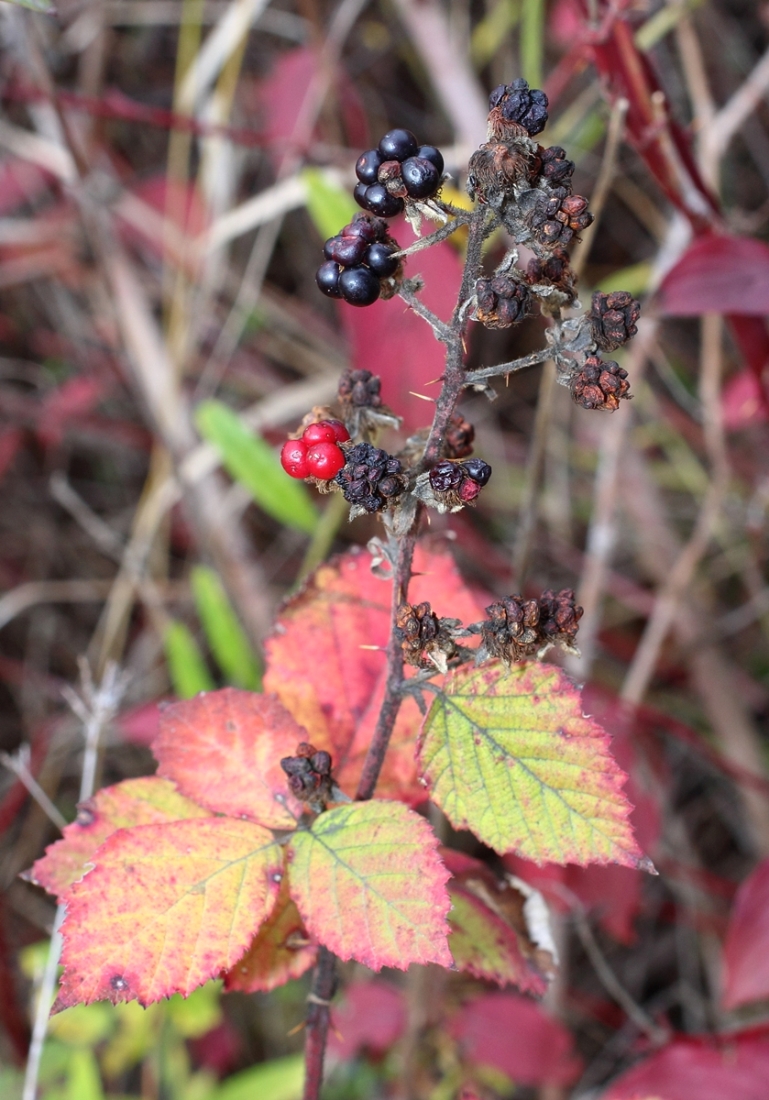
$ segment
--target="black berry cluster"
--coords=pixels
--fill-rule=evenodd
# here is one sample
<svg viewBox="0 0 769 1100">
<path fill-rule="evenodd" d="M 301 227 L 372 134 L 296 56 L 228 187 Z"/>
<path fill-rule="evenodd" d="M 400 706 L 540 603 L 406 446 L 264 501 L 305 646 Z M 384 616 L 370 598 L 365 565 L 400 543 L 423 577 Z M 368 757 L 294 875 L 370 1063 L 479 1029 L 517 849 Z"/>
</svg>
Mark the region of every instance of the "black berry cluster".
<svg viewBox="0 0 769 1100">
<path fill-rule="evenodd" d="M 632 297 L 630 293 L 622 291 L 605 294 L 597 290 L 593 295 L 590 317 L 594 341 L 602 351 L 613 351 L 623 345 L 637 333 L 636 323 L 640 314 L 640 303 Z"/>
<path fill-rule="evenodd" d="M 373 513 L 381 510 L 406 489 L 406 483 L 401 462 L 383 450 L 368 443 L 358 443 L 347 452 L 347 462 L 335 479 L 348 503 L 362 507 L 366 512 Z"/>
<path fill-rule="evenodd" d="M 482 626 L 482 652 L 484 656 L 498 657 L 509 664 L 533 657 L 551 645 L 557 644 L 568 650 L 573 650 L 579 622 L 584 610 L 576 605 L 574 590 L 564 589 L 556 593 L 548 589 L 537 599 L 526 600 L 521 594 L 506 597 L 486 608 L 488 619 Z"/>
<path fill-rule="evenodd" d="M 377 148 L 366 151 L 359 157 L 355 167 L 358 182 L 353 195 L 361 207 L 381 217 L 392 217 L 402 212 L 408 200 L 425 201 L 438 191 L 443 177 L 444 163 L 442 155 L 438 149 L 429 145 L 419 145 L 413 133 L 405 129 L 394 129 L 385 134 Z"/>
<path fill-rule="evenodd" d="M 446 460 L 437 463 L 429 472 L 429 483 L 432 490 L 440 498 L 444 497 L 456 498 L 456 504 L 467 504 L 473 502 L 490 479 L 492 471 L 490 466 L 482 460 L 470 458 L 458 463 Z"/>
<path fill-rule="evenodd" d="M 490 111 L 490 123 L 494 128 L 493 137 L 504 138 L 510 134 L 510 123 L 520 126 L 532 138 L 544 129 L 548 120 L 548 98 L 542 90 L 530 89 L 526 79 L 518 79 L 509 85 L 499 85 L 491 94 L 489 99 Z"/>
<path fill-rule="evenodd" d="M 389 236 L 387 223 L 380 218 L 359 214 L 335 236 L 326 241 L 324 248 L 325 261 L 316 272 L 316 281 L 319 289 L 329 297 L 340 298 L 354 306 L 368 306 L 378 299 L 382 290 L 382 280 L 389 279 L 398 273 L 401 264 L 392 254 L 398 251 L 398 244 Z"/>
<path fill-rule="evenodd" d="M 524 319 L 530 309 L 531 295 L 527 286 L 507 275 L 498 275 L 490 279 L 480 279 L 476 281 L 475 292 L 477 301 L 476 314 L 477 320 L 490 328 L 506 328 Z"/>
<path fill-rule="evenodd" d="M 618 410 L 620 399 L 631 399 L 627 371 L 620 367 L 616 362 L 609 360 L 604 361 L 597 356 L 588 356 L 581 369 L 572 376 L 570 387 L 573 400 L 583 408 L 591 410 L 598 409 L 612 412 Z"/>
<path fill-rule="evenodd" d="M 280 759 L 280 765 L 287 776 L 289 789 L 294 796 L 300 800 L 311 804 L 313 809 L 322 809 L 331 798 L 333 784 L 332 773 L 332 757 L 327 751 L 316 750 L 314 746 L 306 742 L 301 742 L 297 747 L 295 755 Z"/>
</svg>

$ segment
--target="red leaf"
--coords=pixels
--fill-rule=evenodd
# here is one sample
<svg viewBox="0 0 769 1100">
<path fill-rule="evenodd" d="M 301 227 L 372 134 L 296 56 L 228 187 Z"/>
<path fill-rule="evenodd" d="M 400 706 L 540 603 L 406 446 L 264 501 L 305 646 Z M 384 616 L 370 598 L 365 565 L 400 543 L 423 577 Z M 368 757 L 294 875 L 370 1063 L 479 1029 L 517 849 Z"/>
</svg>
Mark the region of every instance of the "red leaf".
<svg viewBox="0 0 769 1100">
<path fill-rule="evenodd" d="M 730 1010 L 748 1002 L 769 1000 L 769 858 L 760 864 L 738 889 L 730 919 L 724 946 L 724 985 L 723 1002 L 725 1009 Z"/>
<path fill-rule="evenodd" d="M 388 301 L 378 301 L 365 310 L 340 304 L 341 319 L 350 341 L 354 368 L 369 370 L 382 377 L 382 395 L 385 403 L 403 417 L 406 430 L 413 431 L 432 420 L 432 405 L 411 395 L 412 391 L 433 398 L 437 397 L 440 387 L 434 384 L 444 371 L 444 352 L 427 323 L 412 312 L 397 297 Z M 409 278 L 421 273 L 426 281 L 424 290 L 420 291 L 420 299 L 444 321 L 450 317 L 460 285 L 462 268 L 461 261 L 452 246 L 445 242 L 407 259 Z M 392 231 L 403 248 L 409 243 L 410 231 L 402 220 Z"/>
<path fill-rule="evenodd" d="M 347 793 L 353 793 L 379 709 L 385 673 L 385 653 L 368 647 L 386 647 L 390 616 L 391 582 L 377 579 L 371 571 L 371 555 L 356 549 L 319 568 L 303 590 L 282 608 L 276 632 L 266 643 L 265 689 L 276 693 L 286 708 L 308 729 L 311 743 L 333 754 L 336 779 Z M 464 584 L 451 557 L 418 549 L 414 561 L 415 576 L 410 587 L 409 598 L 416 603 L 429 598 L 437 614 L 473 621 L 483 615 L 479 603 Z M 424 790 L 417 784 L 414 751 L 421 716 L 412 700 L 407 699 L 401 707 L 378 792 L 413 802 L 425 798 Z"/>
<path fill-rule="evenodd" d="M 711 313 L 742 315 L 769 315 L 769 246 L 753 238 L 707 235 L 693 243 L 664 278 L 656 297 L 657 310 L 664 315 L 690 316 Z"/>
<path fill-rule="evenodd" d="M 403 994 L 389 983 L 378 979 L 354 982 L 346 989 L 342 1003 L 333 1007 L 331 1011 L 331 1030 L 329 1034 L 329 1050 L 342 1060 L 348 1060 L 355 1056 L 361 1048 L 366 1048 L 376 1053 L 384 1053 L 401 1037 L 406 1025 L 406 1007 Z"/>
<path fill-rule="evenodd" d="M 309 739 L 307 733 L 275 698 L 227 687 L 219 691 L 204 693 L 167 708 L 161 714 L 161 731 L 152 748 L 160 764 L 158 774 L 172 780 L 183 793 L 211 811 L 248 818 L 274 829 L 293 827 L 302 807 L 289 796 L 285 774 L 280 766 L 280 758 L 294 754 L 298 744 Z"/>
<path fill-rule="evenodd" d="M 42 442 L 47 445 L 54 445 L 60 442 L 68 425 L 92 411 L 102 399 L 110 387 L 106 379 L 85 375 L 81 375 L 69 379 L 54 390 L 47 394 L 43 403 L 39 418 L 37 433 Z"/>
<path fill-rule="evenodd" d="M 134 998 L 145 1004 L 180 991 L 186 997 L 195 988 L 235 964 L 273 908 L 283 874 L 282 853 L 269 830 L 252 822 L 212 817 L 119 829 L 96 851 L 94 869 L 72 886 L 63 899 L 67 907 L 62 958 L 64 969 L 58 1008 L 100 1000 L 121 1001 Z"/>
<path fill-rule="evenodd" d="M 174 700 L 168 697 L 146 702 L 121 713 L 113 722 L 125 740 L 137 744 L 150 745 L 158 735 L 160 730 L 161 707 L 170 705 Z"/>
<path fill-rule="evenodd" d="M 314 964 L 317 948 L 308 939 L 307 933 L 295 903 L 290 899 L 287 876 L 281 884 L 280 892 L 272 913 L 262 925 L 245 955 L 224 976 L 225 989 L 246 992 L 267 992 L 306 972 Z"/>
<path fill-rule="evenodd" d="M 99 791 L 96 795 L 79 806 L 76 820 L 64 828 L 63 838 L 48 847 L 44 856 L 35 863 L 29 877 L 36 883 L 58 897 L 83 876 L 95 853 L 108 838 L 119 829 L 208 816 L 207 811 L 181 795 L 171 782 L 157 777 L 144 777 L 127 780 Z"/>
<path fill-rule="evenodd" d="M 451 1032 L 460 1042 L 468 1059 L 475 1063 L 492 1066 L 512 1078 L 516 1083 L 536 1085 L 567 1085 L 580 1073 L 581 1061 L 574 1052 L 571 1033 L 559 1023 L 551 1018 L 534 1002 L 511 994 L 490 993 L 465 1004 L 451 1023 Z"/>
<path fill-rule="evenodd" d="M 727 1040 L 679 1038 L 660 1051 L 635 1066 L 616 1080 L 603 1095 L 603 1100 L 724 1100 L 765 1100 L 769 1089 L 769 1035 L 755 1034 L 735 1035 Z"/>
<path fill-rule="evenodd" d="M 767 422 L 767 410 L 764 402 L 760 385 L 754 373 L 749 369 L 744 369 L 727 380 L 723 388 L 722 403 L 724 426 L 729 431 L 738 431 L 752 424 Z"/>
<path fill-rule="evenodd" d="M 260 89 L 260 98 L 264 123 L 263 132 L 265 143 L 272 147 L 273 158 L 278 164 L 291 149 L 291 143 L 297 122 L 308 92 L 318 72 L 318 51 L 312 47 L 298 47 L 282 54 L 270 74 L 262 83 Z M 312 135 L 303 135 L 306 139 Z"/>
</svg>

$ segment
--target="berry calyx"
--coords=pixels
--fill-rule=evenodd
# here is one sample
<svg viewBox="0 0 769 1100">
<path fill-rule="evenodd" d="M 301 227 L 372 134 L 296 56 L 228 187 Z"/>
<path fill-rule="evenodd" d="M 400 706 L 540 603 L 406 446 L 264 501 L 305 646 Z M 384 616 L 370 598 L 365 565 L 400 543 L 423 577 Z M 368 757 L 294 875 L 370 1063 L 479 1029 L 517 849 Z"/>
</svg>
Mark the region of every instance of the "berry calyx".
<svg viewBox="0 0 769 1100">
<path fill-rule="evenodd" d="M 339 277 L 339 289 L 344 300 L 349 304 L 361 307 L 371 305 L 380 295 L 380 282 L 378 276 L 370 269 L 362 265 L 344 269 Z"/>
<path fill-rule="evenodd" d="M 345 457 L 337 444 L 329 441 L 321 441 L 310 445 L 306 452 L 306 460 L 310 476 L 326 481 L 331 479 L 345 466 Z"/>
<path fill-rule="evenodd" d="M 399 127 L 386 133 L 380 141 L 378 150 L 382 157 L 383 161 L 392 160 L 402 161 L 417 154 L 419 148 L 415 135 L 410 131 Z"/>
<path fill-rule="evenodd" d="M 302 440 L 308 447 L 314 443 L 325 442 L 347 442 L 350 438 L 349 433 L 342 422 L 338 420 L 322 420 L 307 426 L 303 433 Z"/>
<path fill-rule="evenodd" d="M 282 447 L 280 457 L 281 464 L 286 473 L 293 478 L 302 479 L 310 476 L 310 466 L 308 460 L 308 451 L 307 444 L 302 440 L 287 440 Z"/>
</svg>

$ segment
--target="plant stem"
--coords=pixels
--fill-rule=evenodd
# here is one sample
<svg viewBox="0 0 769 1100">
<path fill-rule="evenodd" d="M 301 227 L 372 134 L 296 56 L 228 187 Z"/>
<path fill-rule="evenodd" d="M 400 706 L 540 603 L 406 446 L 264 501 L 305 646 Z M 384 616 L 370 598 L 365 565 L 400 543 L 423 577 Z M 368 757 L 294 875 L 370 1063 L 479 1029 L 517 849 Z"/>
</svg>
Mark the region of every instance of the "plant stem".
<svg viewBox="0 0 769 1100">
<path fill-rule="evenodd" d="M 306 1022 L 304 1100 L 318 1100 L 322 1087 L 325 1052 L 328 1032 L 330 1003 L 335 991 L 336 979 L 336 958 L 327 948 L 319 946 L 311 993 L 308 997 L 308 1008 Z"/>
</svg>

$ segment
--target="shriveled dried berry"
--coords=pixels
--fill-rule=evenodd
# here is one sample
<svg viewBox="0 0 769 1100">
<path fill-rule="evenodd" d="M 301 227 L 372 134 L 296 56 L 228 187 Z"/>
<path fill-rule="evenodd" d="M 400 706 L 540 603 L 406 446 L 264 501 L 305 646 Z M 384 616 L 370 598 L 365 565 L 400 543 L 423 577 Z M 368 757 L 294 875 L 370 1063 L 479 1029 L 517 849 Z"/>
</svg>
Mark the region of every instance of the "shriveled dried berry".
<svg viewBox="0 0 769 1100">
<path fill-rule="evenodd" d="M 400 642 L 403 658 L 406 663 L 418 667 L 433 664 L 442 671 L 446 670 L 448 661 L 456 652 L 456 646 L 447 628 L 455 624 L 455 620 L 441 620 L 432 610 L 429 602 L 424 602 L 417 605 L 401 604 L 396 613 L 396 635 Z"/>
<path fill-rule="evenodd" d="M 457 459 L 466 457 L 472 453 L 472 446 L 475 436 L 474 427 L 460 415 L 456 413 L 452 418 L 447 429 L 444 444 L 444 450 L 447 458 Z"/>
<path fill-rule="evenodd" d="M 568 194 L 566 188 L 560 187 L 548 192 L 543 192 L 539 204 L 529 216 L 529 223 L 535 238 L 542 246 L 548 247 L 568 244 L 575 234 L 588 227 L 593 222 L 593 216 L 587 208 L 589 202 L 582 196 Z"/>
<path fill-rule="evenodd" d="M 295 755 L 282 758 L 280 764 L 287 777 L 289 788 L 294 796 L 300 800 L 308 803 L 315 812 L 321 812 L 332 796 L 333 783 L 332 774 L 332 757 L 327 751 L 316 750 L 314 746 L 306 742 L 301 742 L 297 747 Z"/>
<path fill-rule="evenodd" d="M 582 369 L 573 376 L 570 385 L 573 400 L 585 409 L 598 409 L 608 411 L 617 411 L 620 399 L 631 399 L 630 386 L 627 380 L 627 372 L 614 361 L 602 360 L 596 356 L 591 356 L 586 359 Z"/>
<path fill-rule="evenodd" d="M 621 291 L 606 294 L 597 291 L 593 294 L 590 318 L 593 336 L 598 347 L 605 351 L 614 351 L 625 343 L 638 332 L 636 324 L 640 314 L 640 304 L 629 292 Z"/>
<path fill-rule="evenodd" d="M 506 328 L 524 319 L 530 308 L 531 295 L 527 286 L 506 275 L 498 275 L 491 279 L 479 279 L 476 283 L 476 319 L 489 328 Z"/>
<path fill-rule="evenodd" d="M 519 594 L 508 596 L 486 608 L 488 619 L 482 626 L 482 642 L 481 657 L 497 657 L 509 663 L 526 660 L 541 653 L 555 643 L 569 651 L 574 651 L 574 643 L 583 609 L 575 604 L 575 595 L 572 589 L 564 589 L 557 593 L 547 589 L 538 599 L 526 599 Z"/>
<path fill-rule="evenodd" d="M 435 465 L 429 472 L 429 480 L 431 488 L 436 492 L 442 493 L 458 490 L 465 478 L 465 473 L 461 463 L 442 461 Z"/>
<path fill-rule="evenodd" d="M 565 150 L 558 146 L 541 148 L 539 152 L 539 176 L 551 186 L 571 188 L 570 181 L 575 169 L 575 163 L 566 158 Z"/>
<path fill-rule="evenodd" d="M 378 408 L 382 405 L 381 394 L 381 379 L 367 370 L 349 370 L 344 372 L 340 380 L 338 391 L 339 402 L 344 406 L 358 408 Z"/>
<path fill-rule="evenodd" d="M 348 451 L 346 465 L 339 471 L 335 479 L 349 504 L 359 506 L 371 513 L 381 510 L 405 490 L 406 482 L 400 461 L 383 450 L 366 443 L 359 443 Z"/>
<path fill-rule="evenodd" d="M 499 85 L 491 94 L 489 102 L 490 106 L 489 127 L 494 129 L 495 136 L 503 136 L 510 130 L 505 128 L 505 123 L 518 125 L 530 136 L 535 136 L 543 130 L 548 120 L 548 99 L 544 92 L 538 89 L 530 89 L 527 80 L 517 79 L 509 85 Z"/>
</svg>

